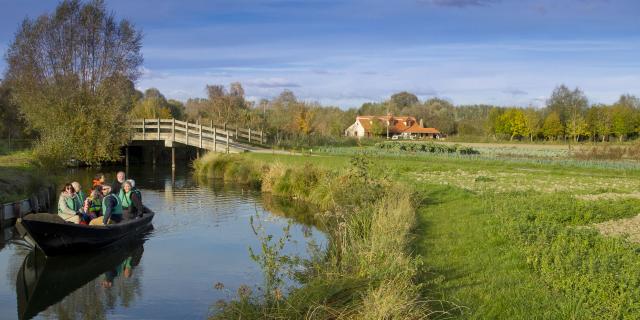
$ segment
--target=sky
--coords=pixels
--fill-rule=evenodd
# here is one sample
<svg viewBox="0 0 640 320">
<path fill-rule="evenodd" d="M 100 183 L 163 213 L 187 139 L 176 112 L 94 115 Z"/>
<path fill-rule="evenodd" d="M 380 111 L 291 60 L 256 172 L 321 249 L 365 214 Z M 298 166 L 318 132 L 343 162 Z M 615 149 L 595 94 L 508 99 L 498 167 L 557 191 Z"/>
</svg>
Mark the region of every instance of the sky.
<svg viewBox="0 0 640 320">
<path fill-rule="evenodd" d="M 423 100 L 435 97 L 447 99 L 456 104 L 484 104 L 530 106 L 542 106 L 554 88 L 561 84 L 582 89 L 592 103 L 612 103 L 622 94 L 640 95 L 640 0 L 356 0 L 350 1 L 320 0 L 180 0 L 106 0 L 107 7 L 119 18 L 131 21 L 143 32 L 143 75 L 137 83 L 137 89 L 158 88 L 166 97 L 185 101 L 189 98 L 205 97 L 205 85 L 241 82 L 249 99 L 273 98 L 285 89 L 293 91 L 299 99 L 347 108 L 358 107 L 365 102 L 386 100 L 391 94 L 405 90 L 413 93 Z M 46 0 L 0 0 L 0 52 L 5 52 L 22 20 L 53 11 L 59 2 Z M 0 72 L 4 72 L 6 65 L 4 58 L 0 63 Z"/>
</svg>

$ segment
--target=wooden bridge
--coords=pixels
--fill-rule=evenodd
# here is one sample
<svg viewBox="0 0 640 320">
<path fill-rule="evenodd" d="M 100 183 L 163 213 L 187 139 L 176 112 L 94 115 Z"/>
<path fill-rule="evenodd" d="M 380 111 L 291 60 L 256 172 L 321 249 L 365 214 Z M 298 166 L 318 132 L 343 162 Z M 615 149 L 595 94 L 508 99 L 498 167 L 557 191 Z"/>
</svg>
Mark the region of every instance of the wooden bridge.
<svg viewBox="0 0 640 320">
<path fill-rule="evenodd" d="M 259 146 L 265 143 L 264 133 L 260 130 L 234 128 L 224 125 L 216 125 L 211 120 L 207 126 L 200 123 L 192 123 L 171 119 L 138 119 L 131 122 L 131 141 L 164 141 L 165 146 L 172 148 L 172 166 L 175 167 L 175 148 L 176 144 L 194 147 L 198 150 L 206 150 L 215 152 L 232 153 L 263 150 L 265 149 Z"/>
</svg>

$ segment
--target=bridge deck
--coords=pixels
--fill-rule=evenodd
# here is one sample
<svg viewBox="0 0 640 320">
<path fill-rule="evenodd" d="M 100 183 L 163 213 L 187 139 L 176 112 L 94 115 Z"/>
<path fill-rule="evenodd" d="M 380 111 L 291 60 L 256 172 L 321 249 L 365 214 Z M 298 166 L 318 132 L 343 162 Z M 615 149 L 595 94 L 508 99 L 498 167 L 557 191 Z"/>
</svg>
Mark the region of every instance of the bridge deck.
<svg viewBox="0 0 640 320">
<path fill-rule="evenodd" d="M 196 124 L 172 119 L 141 119 L 132 121 L 132 125 L 133 131 L 131 137 L 131 141 L 165 141 L 165 146 L 172 146 L 177 143 L 217 152 L 236 152 L 253 151 L 263 149 L 254 145 L 256 144 L 262 144 L 264 140 L 262 131 L 247 129 L 226 129 L 222 126 Z"/>
</svg>

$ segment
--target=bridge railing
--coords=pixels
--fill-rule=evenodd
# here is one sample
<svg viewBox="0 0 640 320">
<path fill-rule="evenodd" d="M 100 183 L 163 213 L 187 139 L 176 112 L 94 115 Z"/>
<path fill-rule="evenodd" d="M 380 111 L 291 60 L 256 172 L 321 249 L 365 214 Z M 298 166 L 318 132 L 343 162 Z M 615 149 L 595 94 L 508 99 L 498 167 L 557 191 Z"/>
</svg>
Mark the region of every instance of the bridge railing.
<svg viewBox="0 0 640 320">
<path fill-rule="evenodd" d="M 227 126 L 214 124 L 204 125 L 200 123 L 193 123 L 172 119 L 138 119 L 130 121 L 133 131 L 132 139 L 147 140 L 165 140 L 178 142 L 202 148 L 215 149 L 218 142 L 229 144 L 230 143 L 264 143 L 264 135 L 261 130 L 257 130 L 238 128 L 232 128 Z"/>
</svg>

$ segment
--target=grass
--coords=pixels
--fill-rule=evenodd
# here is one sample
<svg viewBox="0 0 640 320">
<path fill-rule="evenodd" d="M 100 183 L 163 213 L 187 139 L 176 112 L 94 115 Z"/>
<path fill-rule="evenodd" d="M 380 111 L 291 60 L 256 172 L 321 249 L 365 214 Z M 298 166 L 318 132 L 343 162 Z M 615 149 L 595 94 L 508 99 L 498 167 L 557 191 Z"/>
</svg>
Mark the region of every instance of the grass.
<svg viewBox="0 0 640 320">
<path fill-rule="evenodd" d="M 640 277 L 640 245 L 628 240 L 638 238 L 638 230 L 630 237 L 616 233 L 601 234 L 598 230 L 612 221 L 624 222 L 640 213 L 637 191 L 640 186 L 640 171 L 636 164 L 616 166 L 603 161 L 551 160 L 543 161 L 515 158 L 486 158 L 470 156 L 430 156 L 381 153 L 368 153 L 376 165 L 371 169 L 401 182 L 415 193 L 418 199 L 413 254 L 422 260 L 417 282 L 423 283 L 422 297 L 433 302 L 428 306 L 433 318 L 441 317 L 467 319 L 613 319 L 640 317 L 640 290 L 638 284 Z M 366 148 L 342 148 L 348 152 L 330 152 L 304 156 L 257 155 L 249 154 L 248 158 L 269 162 L 278 161 L 298 167 L 308 163 L 327 168 L 342 168 L 348 165 L 348 158 L 358 150 L 369 152 Z"/>
<path fill-rule="evenodd" d="M 5 203 L 20 200 L 28 197 L 33 192 L 39 188 L 42 184 L 37 173 L 37 169 L 31 164 L 32 155 L 30 151 L 15 151 L 0 156 L 0 203 Z"/>
</svg>

